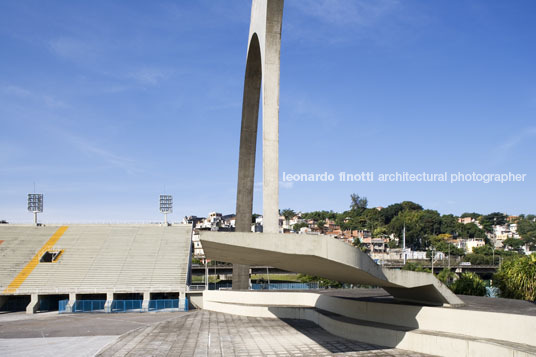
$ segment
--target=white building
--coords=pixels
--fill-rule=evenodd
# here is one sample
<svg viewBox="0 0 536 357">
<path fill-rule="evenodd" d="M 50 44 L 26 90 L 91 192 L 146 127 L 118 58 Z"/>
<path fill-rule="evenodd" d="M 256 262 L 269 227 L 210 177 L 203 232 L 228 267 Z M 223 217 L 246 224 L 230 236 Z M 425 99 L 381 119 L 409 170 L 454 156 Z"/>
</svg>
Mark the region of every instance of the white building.
<svg viewBox="0 0 536 357">
<path fill-rule="evenodd" d="M 199 235 L 198 233 L 194 231 L 194 233 L 192 236 L 192 241 L 194 249 L 193 256 L 196 258 L 200 259 L 205 258 L 204 250 L 203 249 L 201 244 Z"/>
</svg>

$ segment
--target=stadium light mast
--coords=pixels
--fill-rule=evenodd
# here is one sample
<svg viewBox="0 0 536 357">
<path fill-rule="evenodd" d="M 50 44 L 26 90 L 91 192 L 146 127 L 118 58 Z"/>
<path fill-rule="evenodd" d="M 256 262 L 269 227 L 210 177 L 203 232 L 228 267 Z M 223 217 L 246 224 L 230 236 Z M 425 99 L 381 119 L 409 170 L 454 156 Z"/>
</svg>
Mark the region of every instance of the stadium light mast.
<svg viewBox="0 0 536 357">
<path fill-rule="evenodd" d="M 167 227 L 168 223 L 167 218 L 167 214 L 173 212 L 173 199 L 171 195 L 160 195 L 160 212 L 164 214 L 164 223 Z"/>
<path fill-rule="evenodd" d="M 32 194 L 28 194 L 28 211 L 33 213 L 34 215 L 34 223 L 36 226 L 38 225 L 37 220 L 37 213 L 42 213 L 43 211 L 43 194 L 38 194 L 34 193 Z"/>
</svg>

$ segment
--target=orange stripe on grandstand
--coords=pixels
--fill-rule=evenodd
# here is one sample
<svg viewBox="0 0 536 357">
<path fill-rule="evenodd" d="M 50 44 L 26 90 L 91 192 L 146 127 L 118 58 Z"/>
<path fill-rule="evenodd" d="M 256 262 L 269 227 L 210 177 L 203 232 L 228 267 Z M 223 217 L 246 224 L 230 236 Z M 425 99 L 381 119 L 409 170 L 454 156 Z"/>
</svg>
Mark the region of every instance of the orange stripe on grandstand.
<svg viewBox="0 0 536 357">
<path fill-rule="evenodd" d="M 45 252 L 53 247 L 65 232 L 69 226 L 61 226 L 43 246 L 39 251 L 30 261 L 20 272 L 13 280 L 7 288 L 3 292 L 4 294 L 13 293 L 19 288 L 39 263 L 40 258 Z"/>
</svg>

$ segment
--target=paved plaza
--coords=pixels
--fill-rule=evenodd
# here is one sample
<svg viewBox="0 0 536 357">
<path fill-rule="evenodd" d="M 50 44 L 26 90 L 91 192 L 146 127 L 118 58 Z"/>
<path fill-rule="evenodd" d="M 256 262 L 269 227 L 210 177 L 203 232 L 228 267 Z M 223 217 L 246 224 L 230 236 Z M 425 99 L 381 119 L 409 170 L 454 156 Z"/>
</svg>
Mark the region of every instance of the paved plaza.
<svg viewBox="0 0 536 357">
<path fill-rule="evenodd" d="M 100 351 L 99 356 L 330 356 L 334 355 L 355 356 L 424 356 L 413 352 L 387 348 L 348 340 L 332 335 L 311 322 L 300 320 L 286 320 L 246 317 L 201 310 L 187 312 L 136 313 L 114 314 L 66 314 L 48 313 L 32 315 L 21 313 L 0 314 L 0 356 L 93 356 Z"/>
<path fill-rule="evenodd" d="M 0 356 L 16 357 L 37 356 L 65 357 L 80 356 L 93 356 L 106 345 L 115 341 L 121 335 L 138 328 L 144 328 L 158 322 L 170 319 L 174 319 L 189 313 L 179 312 L 106 314 L 99 313 L 89 314 L 64 314 L 60 315 L 56 312 L 28 315 L 23 312 L 18 313 L 0 313 Z"/>
<path fill-rule="evenodd" d="M 332 335 L 311 322 L 300 320 L 287 320 L 247 317 L 200 310 L 187 315 L 157 323 L 145 328 L 135 330 L 122 336 L 114 343 L 106 348 L 99 356 L 292 356 L 331 356 L 335 355 L 354 356 L 425 356 L 418 353 L 382 347 L 348 340 Z"/>
</svg>

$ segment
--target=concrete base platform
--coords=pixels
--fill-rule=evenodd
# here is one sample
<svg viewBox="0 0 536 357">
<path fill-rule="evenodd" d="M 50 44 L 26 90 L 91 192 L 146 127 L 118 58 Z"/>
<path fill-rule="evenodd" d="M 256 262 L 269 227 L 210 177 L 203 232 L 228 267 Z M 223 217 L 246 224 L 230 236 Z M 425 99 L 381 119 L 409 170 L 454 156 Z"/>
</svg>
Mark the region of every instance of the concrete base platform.
<svg viewBox="0 0 536 357">
<path fill-rule="evenodd" d="M 452 308 L 409 305 L 373 301 L 373 297 L 367 297 L 364 301 L 354 298 L 330 296 L 326 294 L 303 292 L 262 292 L 206 291 L 203 300 L 204 309 L 220 312 L 253 317 L 307 320 L 313 322 L 332 334 L 351 340 L 397 348 L 423 353 L 446 356 L 527 356 L 536 355 L 536 344 L 533 337 L 533 332 L 536 328 L 536 316 Z"/>
<path fill-rule="evenodd" d="M 200 310 L 183 317 L 161 323 L 123 335 L 119 340 L 101 352 L 99 356 L 247 356 L 402 356 L 424 356 L 422 354 L 349 340 L 329 333 L 310 321 L 290 319 L 247 317 Z"/>
</svg>

